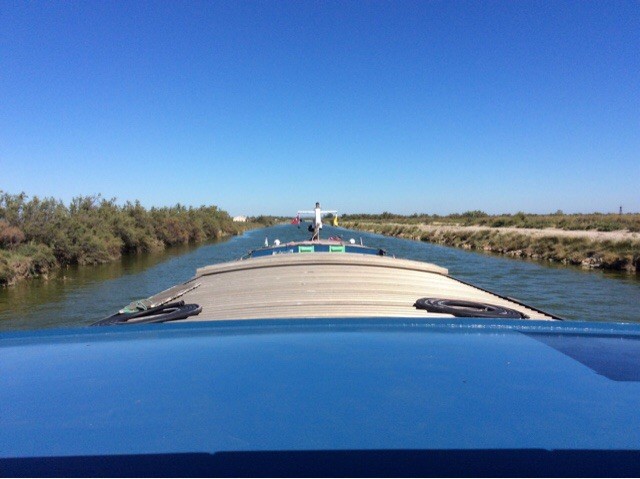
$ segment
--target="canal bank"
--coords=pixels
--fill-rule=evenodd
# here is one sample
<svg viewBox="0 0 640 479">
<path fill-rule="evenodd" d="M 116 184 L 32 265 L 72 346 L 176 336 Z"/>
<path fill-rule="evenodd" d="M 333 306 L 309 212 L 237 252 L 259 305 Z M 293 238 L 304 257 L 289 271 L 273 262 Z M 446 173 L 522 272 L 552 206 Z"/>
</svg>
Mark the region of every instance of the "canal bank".
<svg viewBox="0 0 640 479">
<path fill-rule="evenodd" d="M 344 221 L 343 225 L 347 227 L 390 236 L 461 248 L 467 250 L 476 250 L 500 254 L 516 258 L 524 258 L 580 266 L 586 269 L 597 269 L 635 273 L 640 272 L 640 233 L 624 231 L 570 231 L 551 228 L 543 229 L 504 227 L 466 226 L 422 224 L 406 224 L 356 221 Z"/>
<path fill-rule="evenodd" d="M 14 195 L 0 191 L 0 286 L 14 284 L 30 278 L 47 278 L 55 271 L 65 267 L 77 265 L 96 265 L 118 261 L 124 256 L 157 252 L 176 245 L 198 244 L 228 236 L 240 234 L 248 229 L 265 226 L 259 221 L 253 223 L 235 221 L 229 214 L 215 206 L 188 207 L 178 204 L 174 206 L 145 208 L 138 201 L 119 204 L 115 198 L 107 200 L 98 195 L 74 198 L 68 205 L 53 198 L 28 197 L 25 193 Z"/>
</svg>

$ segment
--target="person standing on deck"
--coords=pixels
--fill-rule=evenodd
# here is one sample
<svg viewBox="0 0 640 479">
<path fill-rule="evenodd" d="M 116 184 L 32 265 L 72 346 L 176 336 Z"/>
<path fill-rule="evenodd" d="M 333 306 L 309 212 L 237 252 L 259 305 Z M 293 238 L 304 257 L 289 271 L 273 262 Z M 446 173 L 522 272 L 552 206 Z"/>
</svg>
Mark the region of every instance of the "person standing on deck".
<svg viewBox="0 0 640 479">
<path fill-rule="evenodd" d="M 311 238 L 311 242 L 319 239 L 319 234 L 321 227 L 322 229 L 322 224 L 321 219 L 322 213 L 319 202 L 316 202 L 314 213 L 315 213 L 315 219 L 313 225 L 309 225 L 308 231 L 314 233 Z"/>
<path fill-rule="evenodd" d="M 337 214 L 337 211 L 331 210 L 322 211 L 321 207 L 319 202 L 316 202 L 314 210 L 310 210 L 304 211 L 302 210 L 298 211 L 298 216 L 305 215 L 314 215 L 314 221 L 308 227 L 308 231 L 313 233 L 311 240 L 318 240 L 320 231 L 323 227 L 322 220 L 322 215 L 331 213 L 333 214 Z"/>
<path fill-rule="evenodd" d="M 316 230 L 317 230 L 322 228 L 322 224 L 321 217 L 322 214 L 319 202 L 316 202 L 315 207 L 315 222 L 314 226 Z"/>
</svg>

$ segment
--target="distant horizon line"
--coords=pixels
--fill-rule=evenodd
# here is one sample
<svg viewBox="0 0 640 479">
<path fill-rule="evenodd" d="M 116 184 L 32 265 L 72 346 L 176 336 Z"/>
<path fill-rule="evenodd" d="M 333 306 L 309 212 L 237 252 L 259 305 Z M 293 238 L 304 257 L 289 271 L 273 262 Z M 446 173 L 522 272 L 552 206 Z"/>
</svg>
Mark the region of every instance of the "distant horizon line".
<svg viewBox="0 0 640 479">
<path fill-rule="evenodd" d="M 512 212 L 491 213 L 480 210 L 480 211 L 488 216 L 513 216 L 522 213 L 526 215 L 546 216 L 565 215 L 638 215 L 640 212 L 630 211 L 629 212 L 623 211 L 622 213 L 616 212 L 604 212 L 600 211 L 586 212 L 567 212 L 561 211 L 541 213 L 537 212 L 528 212 L 523 210 Z M 462 212 L 456 212 L 443 214 L 439 213 L 399 213 L 386 211 L 380 212 L 350 212 L 340 213 L 339 210 L 337 216 L 359 216 L 363 215 L 376 216 L 381 216 L 385 214 L 392 216 L 410 217 L 415 216 L 437 216 L 441 217 L 458 216 L 463 216 L 467 213 L 470 213 L 478 210 L 466 210 Z M 261 216 L 282 217 L 295 217 L 295 212 L 287 214 L 275 214 L 271 213 L 249 214 L 244 213 L 238 214 L 234 214 L 228 213 L 232 216 L 236 216 L 257 217 Z"/>
<path fill-rule="evenodd" d="M 190 208 L 194 208 L 214 206 L 226 212 L 232 217 L 237 216 L 257 217 L 261 216 L 284 217 L 294 217 L 299 205 L 292 206 L 292 211 L 286 214 L 267 213 L 263 212 L 257 213 L 233 213 L 219 204 L 211 203 L 190 204 L 179 201 L 172 203 L 150 205 L 138 199 L 120 199 L 116 197 L 109 197 L 100 193 L 88 194 L 76 194 L 66 201 L 62 198 L 51 195 L 28 194 L 24 191 L 13 193 L 0 188 L 0 195 L 6 194 L 12 196 L 25 195 L 26 199 L 38 198 L 39 200 L 52 199 L 69 205 L 75 198 L 93 198 L 97 200 L 113 201 L 120 206 L 128 202 L 133 204 L 139 203 L 146 208 L 168 208 L 179 206 Z M 351 216 L 366 215 L 380 216 L 386 214 L 393 216 L 402 216 L 406 217 L 417 216 L 461 216 L 467 213 L 479 212 L 491 216 L 499 216 L 516 215 L 522 212 L 526 215 L 544 215 L 548 216 L 559 215 L 592 215 L 596 214 L 603 215 L 633 215 L 640 214 L 640 211 L 624 211 L 624 205 L 618 205 L 615 211 L 593 211 L 589 212 L 579 211 L 564 211 L 561 207 L 554 212 L 529 212 L 525 210 L 510 211 L 497 213 L 485 211 L 479 208 L 446 213 L 438 213 L 416 212 L 408 213 L 388 211 L 374 212 L 347 212 L 341 213 L 338 208 L 338 216 L 351 215 Z M 618 210 L 623 207 L 622 213 Z"/>
</svg>

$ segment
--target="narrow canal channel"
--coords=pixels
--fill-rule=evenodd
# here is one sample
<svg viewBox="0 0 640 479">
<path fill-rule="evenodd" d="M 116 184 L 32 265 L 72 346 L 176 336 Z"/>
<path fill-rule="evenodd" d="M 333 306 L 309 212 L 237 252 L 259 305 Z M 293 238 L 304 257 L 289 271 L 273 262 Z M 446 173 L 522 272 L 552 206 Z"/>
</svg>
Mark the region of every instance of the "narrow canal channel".
<svg viewBox="0 0 640 479">
<path fill-rule="evenodd" d="M 134 300 L 144 298 L 191 278 L 199 266 L 238 259 L 249 250 L 263 245 L 266 237 L 271 242 L 277 238 L 284 242 L 308 238 L 307 230 L 287 224 L 248 232 L 241 236 L 203 245 L 169 249 L 161 253 L 126 257 L 120 261 L 106 265 L 68 268 L 48 280 L 35 280 L 0 290 L 0 331 L 83 326 L 109 315 Z M 323 230 L 323 237 L 335 235 L 363 241 L 367 245 L 382 248 L 394 256 L 434 263 L 447 268 L 452 276 L 503 295 L 512 297 L 538 308 L 572 320 L 640 322 L 640 278 L 636 275 L 584 271 L 578 268 L 523 261 L 425 243 L 326 226 Z"/>
</svg>

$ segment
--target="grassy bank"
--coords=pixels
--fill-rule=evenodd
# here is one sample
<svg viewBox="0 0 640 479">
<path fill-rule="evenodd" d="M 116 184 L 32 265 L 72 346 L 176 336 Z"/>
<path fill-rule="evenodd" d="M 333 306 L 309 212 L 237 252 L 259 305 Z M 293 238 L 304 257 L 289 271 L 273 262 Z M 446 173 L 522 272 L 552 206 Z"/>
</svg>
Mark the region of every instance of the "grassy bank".
<svg viewBox="0 0 640 479">
<path fill-rule="evenodd" d="M 346 227 L 387 235 L 423 241 L 471 250 L 481 250 L 521 258 L 528 258 L 581 266 L 587 268 L 636 272 L 640 271 L 640 239 L 634 239 L 631 233 L 617 236 L 605 236 L 596 234 L 574 235 L 566 235 L 559 231 L 524 230 L 512 227 L 501 227 L 462 225 L 446 221 L 428 224 L 408 221 L 404 223 L 391 223 L 380 220 L 376 221 L 351 219 L 341 222 Z M 591 230 L 579 230 L 587 232 L 599 230 L 595 228 Z M 611 228 L 603 231 L 613 231 Z"/>
<path fill-rule="evenodd" d="M 8 285 L 25 278 L 46 276 L 55 269 L 74 264 L 99 264 L 115 260 L 126 254 L 161 250 L 172 245 L 200 242 L 225 236 L 238 234 L 247 229 L 265 225 L 252 223 L 234 223 L 228 214 L 215 206 L 187 207 L 180 205 L 168 207 L 146 209 L 137 202 L 118 205 L 114 199 L 109 200 L 96 196 L 74 198 L 68 205 L 53 198 L 28 198 L 25 194 L 13 195 L 0 191 L 0 285 Z"/>
<path fill-rule="evenodd" d="M 381 214 L 348 214 L 341 217 L 341 221 L 352 222 L 360 222 L 380 224 L 433 225 L 474 226 L 528 228 L 538 229 L 553 228 L 570 231 L 599 231 L 603 232 L 624 230 L 631 232 L 640 232 L 640 214 L 636 213 L 618 214 L 605 214 L 601 213 L 583 214 L 565 214 L 561 211 L 551 214 L 529 214 L 522 212 L 513 214 L 491 215 L 478 210 L 444 216 L 424 214 L 402 215 L 385 212 Z"/>
</svg>

